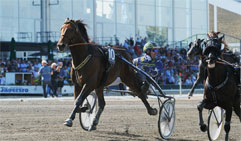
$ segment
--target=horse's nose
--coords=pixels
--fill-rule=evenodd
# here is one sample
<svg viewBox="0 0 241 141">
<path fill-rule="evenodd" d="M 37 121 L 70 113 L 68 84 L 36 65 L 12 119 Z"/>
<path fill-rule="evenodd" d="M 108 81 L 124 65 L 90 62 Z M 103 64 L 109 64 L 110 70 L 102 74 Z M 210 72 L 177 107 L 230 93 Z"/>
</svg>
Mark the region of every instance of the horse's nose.
<svg viewBox="0 0 241 141">
<path fill-rule="evenodd" d="M 59 47 L 63 46 L 63 43 L 57 43 L 57 47 Z"/>
<path fill-rule="evenodd" d="M 63 43 L 59 43 L 58 42 L 57 47 L 60 51 L 64 49 L 65 45 Z"/>
<path fill-rule="evenodd" d="M 215 63 L 216 59 L 216 56 L 214 54 L 210 53 L 208 56 L 209 60 L 210 60 L 209 63 L 211 64 Z"/>
</svg>

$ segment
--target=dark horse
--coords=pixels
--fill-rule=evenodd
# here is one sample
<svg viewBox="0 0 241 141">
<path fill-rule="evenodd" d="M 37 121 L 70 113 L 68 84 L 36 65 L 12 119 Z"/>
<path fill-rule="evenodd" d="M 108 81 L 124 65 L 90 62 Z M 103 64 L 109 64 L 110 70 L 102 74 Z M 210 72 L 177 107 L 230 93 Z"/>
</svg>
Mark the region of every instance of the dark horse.
<svg viewBox="0 0 241 141">
<path fill-rule="evenodd" d="M 230 64 L 236 62 L 231 57 L 224 59 L 226 60 L 221 59 L 221 54 L 220 50 L 221 42 L 223 37 L 218 37 L 214 38 L 208 36 L 206 43 L 206 47 L 204 51 L 204 55 L 207 56 L 207 61 L 206 59 L 207 64 L 206 68 L 207 72 L 207 77 L 206 82 L 204 86 L 204 99 L 198 107 L 200 123 L 199 124 L 202 131 L 206 131 L 206 125 L 205 125 L 203 120 L 202 113 L 203 108 L 209 109 L 213 109 L 216 106 L 218 106 L 224 109 L 225 109 L 226 113 L 225 122 L 224 128 L 226 133 L 225 140 L 228 140 L 228 136 L 230 129 L 230 124 L 232 113 L 232 108 L 240 119 L 241 122 L 240 107 L 240 97 L 237 85 L 236 83 L 237 83 L 234 73 L 234 69 Z"/>
<path fill-rule="evenodd" d="M 205 77 L 205 62 L 203 62 L 204 60 L 204 54 L 203 56 L 202 51 L 203 51 L 201 45 L 204 39 L 200 40 L 202 39 L 197 39 L 193 44 L 192 41 L 189 45 L 189 49 L 187 53 L 187 55 L 188 59 L 192 60 L 194 56 L 198 56 L 200 59 L 199 68 L 199 72 L 197 76 L 197 80 L 194 83 L 189 93 L 188 94 L 189 99 L 193 94 L 196 87 L 201 81 L 204 81 Z"/>
<path fill-rule="evenodd" d="M 157 109 L 151 107 L 148 102 L 144 93 L 142 93 L 139 81 L 136 74 L 137 72 L 133 69 L 126 63 L 120 59 L 121 58 L 116 57 L 114 65 L 107 71 L 106 67 L 107 63 L 107 59 L 103 52 L 103 49 L 99 46 L 95 44 L 89 43 L 89 39 L 86 30 L 85 25 L 82 21 L 78 20 L 76 21 L 67 19 L 64 24 L 61 28 L 61 36 L 57 44 L 58 51 L 63 51 L 69 47 L 72 57 L 72 62 L 71 77 L 74 84 L 74 89 L 75 105 L 70 117 L 66 120 L 65 125 L 70 127 L 72 126 L 72 122 L 75 118 L 75 114 L 80 111 L 80 106 L 85 98 L 94 90 L 98 98 L 99 103 L 99 107 L 96 116 L 90 129 L 88 130 L 92 130 L 96 129 L 100 116 L 103 111 L 105 106 L 105 102 L 103 92 L 104 87 L 109 85 L 118 77 L 120 77 L 121 81 L 133 90 L 137 96 L 141 99 L 150 115 L 157 115 Z M 116 54 L 120 55 L 127 59 L 127 60 L 131 62 L 132 58 L 130 54 L 124 49 L 119 47 L 114 47 Z"/>
</svg>

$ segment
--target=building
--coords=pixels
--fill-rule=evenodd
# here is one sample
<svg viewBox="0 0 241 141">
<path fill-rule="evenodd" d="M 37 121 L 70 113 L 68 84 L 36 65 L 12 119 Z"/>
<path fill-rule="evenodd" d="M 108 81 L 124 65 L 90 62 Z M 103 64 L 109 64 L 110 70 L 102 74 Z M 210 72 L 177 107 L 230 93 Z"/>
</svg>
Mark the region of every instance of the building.
<svg viewBox="0 0 241 141">
<path fill-rule="evenodd" d="M 101 44 L 108 42 L 114 42 L 115 37 L 117 37 L 121 43 L 127 38 L 131 37 L 135 38 L 140 37 L 146 37 L 148 33 L 152 37 L 149 39 L 156 41 L 160 40 L 164 43 L 172 44 L 173 43 L 187 38 L 193 35 L 208 32 L 208 0 L 0 0 L 0 41 L 10 41 L 13 36 L 17 42 L 46 42 L 50 40 L 54 42 L 58 40 L 60 28 L 63 24 L 66 18 L 83 20 L 88 26 L 88 32 L 92 40 L 96 41 Z"/>
<path fill-rule="evenodd" d="M 221 32 L 225 34 L 225 39 L 228 44 L 233 50 L 233 51 L 237 51 L 240 52 L 241 44 L 241 0 L 209 0 L 209 30 L 212 31 L 217 31 Z"/>
</svg>

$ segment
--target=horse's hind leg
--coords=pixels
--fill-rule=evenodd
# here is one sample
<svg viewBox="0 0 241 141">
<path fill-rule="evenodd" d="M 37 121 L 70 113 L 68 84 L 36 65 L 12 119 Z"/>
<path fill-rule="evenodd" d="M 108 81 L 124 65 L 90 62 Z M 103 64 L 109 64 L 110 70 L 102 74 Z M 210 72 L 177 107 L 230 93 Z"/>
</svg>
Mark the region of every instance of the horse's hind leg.
<svg viewBox="0 0 241 141">
<path fill-rule="evenodd" d="M 226 109 L 226 115 L 224 129 L 226 133 L 225 140 L 226 141 L 228 141 L 228 137 L 230 129 L 230 126 L 232 114 L 232 107 L 230 107 Z"/>
<path fill-rule="evenodd" d="M 142 91 L 140 86 L 139 86 L 137 81 L 138 81 L 137 77 L 135 77 L 135 74 L 126 74 L 121 77 L 122 82 L 123 82 L 135 92 L 136 92 L 137 96 L 141 99 L 145 106 L 147 110 L 150 115 L 155 115 L 157 114 L 157 110 L 156 108 L 152 108 L 148 102 L 146 98 L 146 95 L 145 94 L 140 91 Z"/>
<path fill-rule="evenodd" d="M 103 92 L 103 88 L 97 88 L 99 89 L 95 89 L 95 92 L 98 98 L 98 102 L 99 104 L 97 113 L 93 121 L 92 127 L 91 125 L 89 131 L 92 130 L 96 130 L 96 126 L 98 125 L 99 121 L 99 119 L 103 111 L 105 106 L 105 102 Z"/>
<path fill-rule="evenodd" d="M 234 111 L 239 118 L 241 123 L 241 115 L 240 102 L 240 97 L 239 92 L 236 96 L 234 104 L 233 108 L 234 106 Z"/>
<path fill-rule="evenodd" d="M 199 112 L 199 123 L 201 131 L 204 132 L 207 130 L 207 127 L 203 120 L 203 117 L 202 112 L 204 107 L 206 103 L 206 101 L 205 100 L 201 101 L 201 102 L 197 107 L 197 108 Z"/>
<path fill-rule="evenodd" d="M 142 95 L 138 97 L 142 100 L 142 101 L 147 109 L 149 115 L 156 115 L 157 113 L 157 109 L 156 108 L 152 108 L 148 102 L 145 95 Z"/>
</svg>

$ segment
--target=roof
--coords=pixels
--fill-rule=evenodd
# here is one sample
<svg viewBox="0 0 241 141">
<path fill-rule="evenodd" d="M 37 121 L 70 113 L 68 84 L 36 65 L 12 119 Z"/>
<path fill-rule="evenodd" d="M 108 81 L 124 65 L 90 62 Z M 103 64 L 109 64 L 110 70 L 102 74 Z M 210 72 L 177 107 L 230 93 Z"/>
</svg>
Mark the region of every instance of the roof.
<svg viewBox="0 0 241 141">
<path fill-rule="evenodd" d="M 21 42 L 16 42 L 16 51 L 43 51 L 47 52 L 48 48 L 48 47 L 47 43 L 37 43 Z M 12 42 L 0 42 L 0 51 L 10 51 L 10 43 Z"/>
</svg>

